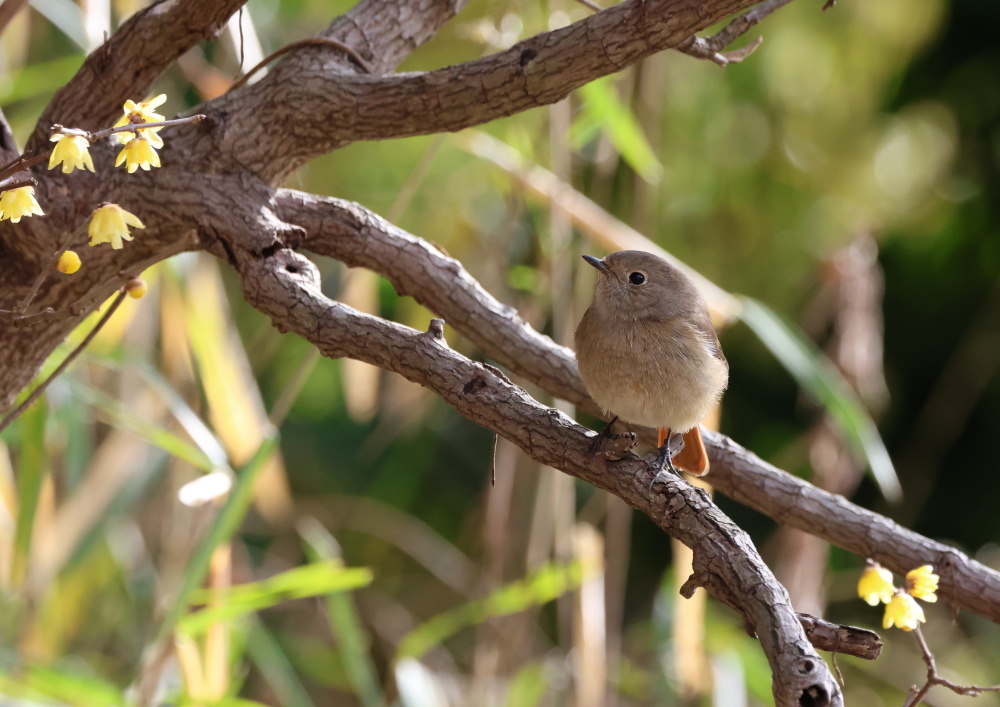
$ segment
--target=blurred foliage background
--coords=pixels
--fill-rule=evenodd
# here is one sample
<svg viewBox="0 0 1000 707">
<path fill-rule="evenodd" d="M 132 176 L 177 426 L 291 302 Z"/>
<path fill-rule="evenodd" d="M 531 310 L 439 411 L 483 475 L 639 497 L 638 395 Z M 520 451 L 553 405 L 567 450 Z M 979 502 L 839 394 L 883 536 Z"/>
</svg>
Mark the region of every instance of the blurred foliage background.
<svg viewBox="0 0 1000 707">
<path fill-rule="evenodd" d="M 623 503 L 532 462 L 501 439 L 491 485 L 492 435 L 463 419 L 425 390 L 356 362 L 323 360 L 303 341 L 281 334 L 241 300 L 233 275 L 206 255 L 183 255 L 147 271 L 151 294 L 123 307 L 82 358 L 0 440 L 0 703 L 11 704 L 501 705 L 770 704 L 770 676 L 763 655 L 732 612 L 712 601 L 679 599 L 686 554 Z M 584 88 L 563 102 L 462 133 L 348 146 L 301 169 L 288 186 L 358 201 L 459 258 L 488 290 L 566 345 L 594 285 L 578 254 L 603 254 L 615 235 L 593 233 L 497 163 L 512 148 L 524 164 L 541 167 L 730 292 L 751 296 L 797 324 L 834 361 L 877 421 L 904 490 L 902 502 L 887 503 L 828 417 L 744 323 L 719 321 L 733 376 L 721 410 L 720 430 L 774 463 L 1000 568 L 996 431 L 1000 426 L 1000 44 L 1000 6 L 988 0 L 844 0 L 823 13 L 819 2 L 798 0 L 757 27 L 765 42 L 748 61 L 725 68 L 670 52 Z M 0 104 L 22 140 L 49 99 L 108 32 L 143 4 L 135 0 L 34 0 L 0 37 Z M 836 551 L 720 497 L 719 503 L 754 539 L 791 593 L 797 609 L 876 629 L 882 614 L 855 598 L 863 558 Z M 476 0 L 401 68 L 424 71 L 487 54 L 590 12 L 570 1 Z M 927 607 L 926 636 L 947 676 L 962 683 L 1000 683 L 1000 627 L 940 605 Z M 245 68 L 286 43 L 315 33 L 352 3 L 309 0 L 251 0 L 242 16 Z M 896 705 L 925 672 L 912 637 L 891 629 L 879 662 L 840 658 L 848 705 Z M 238 70 L 240 33 L 235 19 L 219 41 L 192 50 L 158 84 L 168 116 L 222 92 Z M 320 260 L 327 293 L 357 308 L 421 328 L 431 315 L 374 275 Z M 207 472 L 231 492 L 200 507 L 179 503 L 178 490 Z M 480 353 L 449 329 L 449 343 L 474 358 Z M 932 705 L 963 700 L 937 688 Z"/>
</svg>

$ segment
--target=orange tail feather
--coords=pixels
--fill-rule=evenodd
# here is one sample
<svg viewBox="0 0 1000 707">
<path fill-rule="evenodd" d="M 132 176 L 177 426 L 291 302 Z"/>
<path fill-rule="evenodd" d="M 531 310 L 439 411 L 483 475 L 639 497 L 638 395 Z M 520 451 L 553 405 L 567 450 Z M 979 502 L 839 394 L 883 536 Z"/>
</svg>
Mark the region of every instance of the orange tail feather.
<svg viewBox="0 0 1000 707">
<path fill-rule="evenodd" d="M 698 425 L 687 432 L 683 433 L 684 446 L 674 457 L 672 461 L 675 467 L 696 476 L 705 476 L 709 470 L 709 462 L 706 449 Z M 658 432 L 658 445 L 662 445 L 669 436 L 670 430 L 661 428 Z"/>
</svg>

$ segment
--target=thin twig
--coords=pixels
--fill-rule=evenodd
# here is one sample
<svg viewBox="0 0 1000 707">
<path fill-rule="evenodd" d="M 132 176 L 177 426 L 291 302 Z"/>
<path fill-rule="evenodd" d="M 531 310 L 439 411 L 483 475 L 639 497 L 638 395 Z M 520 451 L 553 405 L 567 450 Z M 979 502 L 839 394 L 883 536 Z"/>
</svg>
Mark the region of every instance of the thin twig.
<svg viewBox="0 0 1000 707">
<path fill-rule="evenodd" d="M 68 128 L 58 124 L 52 125 L 51 130 L 53 134 L 58 133 L 75 136 L 86 137 L 91 143 L 114 134 L 124 132 L 132 132 L 137 134 L 140 130 L 173 126 L 183 124 L 200 122 L 207 117 L 203 113 L 190 116 L 155 122 L 133 123 L 92 132 L 74 128 Z"/>
<path fill-rule="evenodd" d="M 25 170 L 45 160 L 51 152 L 51 148 L 41 154 L 32 156 L 30 153 L 26 153 L 12 161 L 0 167 L 0 179 L 5 179 L 12 175 Z"/>
<path fill-rule="evenodd" d="M 721 50 L 777 9 L 791 2 L 791 0 L 770 0 L 735 18 L 716 34 L 708 38 L 703 38 L 693 35 L 676 46 L 677 50 L 695 57 L 710 60 L 724 67 L 731 63 L 739 63 L 749 56 L 761 43 L 762 38 L 758 38 L 748 46 L 732 52 L 722 53 Z"/>
<path fill-rule="evenodd" d="M 0 421 L 0 434 L 4 430 L 33 403 L 34 403 L 51 383 L 83 350 L 93 339 L 121 304 L 126 295 L 125 290 L 120 290 L 117 296 L 94 327 L 77 347 L 73 349 L 67 357 L 62 361 L 48 378 L 44 381 L 19 405 Z"/>
<path fill-rule="evenodd" d="M 33 178 L 24 178 L 8 182 L 4 180 L 0 180 L 0 191 L 8 191 L 26 186 L 37 186 L 37 180 Z"/>
<path fill-rule="evenodd" d="M 58 133 L 86 138 L 91 143 L 113 134 L 124 132 L 132 132 L 137 134 L 141 130 L 199 122 L 207 117 L 203 113 L 164 121 L 144 123 L 130 123 L 126 125 L 92 132 L 74 128 L 68 128 L 58 124 L 53 125 L 50 129 L 53 134 Z M 48 158 L 55 147 L 51 147 L 36 155 L 31 155 L 27 153 L 0 167 L 0 190 L 8 190 L 21 186 L 37 184 L 33 179 L 21 180 L 6 185 L 2 182 L 10 176 L 26 170 Z"/>
<path fill-rule="evenodd" d="M 328 46 L 333 47 L 345 53 L 350 57 L 367 73 L 374 73 L 371 67 L 353 47 L 334 39 L 321 37 L 315 37 L 293 42 L 271 53 L 230 86 L 229 91 L 237 89 L 244 85 L 251 77 L 275 59 L 297 48 L 308 46 Z"/>
<path fill-rule="evenodd" d="M 23 318 L 27 310 L 41 286 L 55 267 L 59 258 L 63 253 L 76 239 L 82 231 L 82 225 L 72 231 L 66 239 L 60 244 L 55 253 L 51 256 L 49 261 L 42 269 L 26 295 L 13 311 L 18 319 Z"/>
<path fill-rule="evenodd" d="M 919 627 L 912 631 L 916 639 L 924 661 L 927 666 L 927 679 L 924 685 L 919 689 L 915 686 L 911 689 L 911 693 L 903 707 L 917 707 L 933 686 L 940 685 L 949 689 L 957 694 L 974 697 L 987 692 L 1000 692 L 1000 685 L 988 686 L 973 686 L 959 685 L 941 677 L 937 670 L 936 661 L 926 642 Z"/>
</svg>

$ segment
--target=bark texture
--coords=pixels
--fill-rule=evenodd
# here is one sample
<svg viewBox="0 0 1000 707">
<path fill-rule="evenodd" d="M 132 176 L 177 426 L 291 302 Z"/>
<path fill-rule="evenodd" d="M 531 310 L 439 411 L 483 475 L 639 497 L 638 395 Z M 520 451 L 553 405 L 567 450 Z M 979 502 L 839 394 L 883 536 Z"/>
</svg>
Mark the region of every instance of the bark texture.
<svg viewBox="0 0 1000 707">
<path fill-rule="evenodd" d="M 46 217 L 0 224 L 0 310 L 14 311 L 61 246 L 82 246 L 89 214 L 101 201 L 112 201 L 137 214 L 148 226 L 124 251 L 78 247 L 84 266 L 73 278 L 47 277 L 24 317 L 0 313 L 0 356 L 8 364 L 0 383 L 0 403 L 7 405 L 29 382 L 49 354 L 81 320 L 127 280 L 150 265 L 185 250 L 204 249 L 230 262 L 240 274 L 246 299 L 284 331 L 295 331 L 331 357 L 350 356 L 398 373 L 433 390 L 465 416 L 502 434 L 536 459 L 619 496 L 694 550 L 695 572 L 683 591 L 701 586 L 740 613 L 759 639 L 772 667 L 777 705 L 841 705 L 840 690 L 814 649 L 783 588 L 760 559 L 750 539 L 701 492 L 675 477 L 649 490 L 650 470 L 634 455 L 612 463 L 587 452 L 592 434 L 559 412 L 540 405 L 495 368 L 470 361 L 447 347 L 440 324 L 423 333 L 357 312 L 322 296 L 314 267 L 294 250 L 300 247 L 376 271 L 432 309 L 497 362 L 550 393 L 595 412 L 581 385 L 572 353 L 528 327 L 513 310 L 494 299 L 455 261 L 356 204 L 278 188 L 283 180 L 309 159 L 350 143 L 459 129 L 557 101 L 579 86 L 685 42 L 697 31 L 754 5 L 753 0 L 628 0 L 562 29 L 540 34 L 493 56 L 430 72 L 399 74 L 389 72 L 460 10 L 463 0 L 364 0 L 320 34 L 355 48 L 372 73 L 332 47 L 309 47 L 288 53 L 263 79 L 194 109 L 209 119 L 169 131 L 159 171 L 129 175 L 109 169 L 115 148 L 94 149 L 99 174 L 34 171 Z M 784 523 L 813 532 L 900 572 L 929 561 L 942 569 L 941 595 L 950 602 L 1000 620 L 999 575 L 964 557 L 775 469 L 724 437 L 707 434 L 716 487 Z M 29 150 L 46 146 L 51 123 L 93 129 L 113 123 L 125 98 L 141 99 L 160 73 L 196 42 L 213 37 L 242 3 L 236 0 L 164 0 L 137 14 L 87 60 L 80 72 L 54 96 L 28 143 Z M 849 641 L 820 623 L 809 632 L 826 646 L 869 640 L 854 633 Z M 10 132 L 1 124 L 0 151 L 12 155 Z"/>
</svg>

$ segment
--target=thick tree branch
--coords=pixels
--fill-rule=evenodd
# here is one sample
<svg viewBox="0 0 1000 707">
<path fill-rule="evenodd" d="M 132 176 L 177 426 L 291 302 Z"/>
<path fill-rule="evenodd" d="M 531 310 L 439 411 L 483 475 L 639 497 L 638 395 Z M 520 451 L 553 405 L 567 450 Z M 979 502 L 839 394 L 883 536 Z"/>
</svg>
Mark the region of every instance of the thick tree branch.
<svg viewBox="0 0 1000 707">
<path fill-rule="evenodd" d="M 89 130 L 105 127 L 120 114 L 125 99 L 141 100 L 155 80 L 181 55 L 200 41 L 213 39 L 220 33 L 229 17 L 244 4 L 246 0 L 170 0 L 156 3 L 136 13 L 104 44 L 89 55 L 76 75 L 55 94 L 39 120 L 25 149 L 38 150 L 49 138 L 48 128 L 56 123 Z"/>
<path fill-rule="evenodd" d="M 439 315 L 494 360 L 557 397 L 562 398 L 595 415 L 601 415 L 583 388 L 572 352 L 533 330 L 509 307 L 492 298 L 458 263 L 418 238 L 390 224 L 356 204 L 282 189 L 275 202 L 280 217 L 306 229 L 305 249 L 339 259 L 349 265 L 366 267 L 387 277 L 401 294 L 409 295 Z M 933 564 L 941 576 L 940 596 L 953 605 L 1000 623 L 1000 573 L 982 565 L 956 549 L 920 536 L 884 517 L 861 508 L 771 466 L 723 435 L 704 431 L 712 464 L 711 482 L 720 492 L 785 524 L 809 532 L 862 557 L 871 557 L 900 575 L 922 564 Z M 647 432 L 647 441 L 656 442 Z"/>
<path fill-rule="evenodd" d="M 649 55 L 678 45 L 700 29 L 755 4 L 753 0 L 628 0 L 564 28 L 534 36 L 503 52 L 436 71 L 377 77 L 355 72 L 341 52 L 311 48 L 287 56 L 267 78 L 198 109 L 211 115 L 214 110 L 228 116 L 221 155 L 239 154 L 242 163 L 276 184 L 309 159 L 355 141 L 381 139 L 462 129 L 560 100 L 582 84 L 623 69 Z M 335 38 L 354 47 L 368 60 L 370 51 L 342 32 Z M 294 115 L 273 108 L 280 105 L 294 107 Z M 364 2 L 359 9 L 373 6 Z"/>
<path fill-rule="evenodd" d="M 778 705 L 842 705 L 839 687 L 809 642 L 783 588 L 760 559 L 749 537 L 722 513 L 704 492 L 673 476 L 651 491 L 652 469 L 633 455 L 612 464 L 588 451 L 594 434 L 555 410 L 539 404 L 495 369 L 470 361 L 448 347 L 438 326 L 424 334 L 356 311 L 326 298 L 321 292 L 316 266 L 289 250 L 279 250 L 265 258 L 241 252 L 237 264 L 246 300 L 271 318 L 279 329 L 299 333 L 328 357 L 352 357 L 395 372 L 434 391 L 466 417 L 503 435 L 541 463 L 553 466 L 612 493 L 650 516 L 661 528 L 694 550 L 694 574 L 685 586 L 688 592 L 699 585 L 738 611 L 758 637 L 773 671 L 773 694 Z"/>
<path fill-rule="evenodd" d="M 334 20 L 320 36 L 336 40 L 355 47 L 365 59 L 374 74 L 382 74 L 394 69 L 417 48 L 428 41 L 467 4 L 468 0 L 369 0 L 360 3 L 345 15 Z M 324 72 L 330 70 L 327 58 L 319 54 L 304 61 L 313 71 Z M 285 63 L 278 71 L 281 80 L 292 78 L 288 72 L 301 71 L 303 58 Z M 316 64 L 316 57 L 328 68 Z"/>
</svg>

